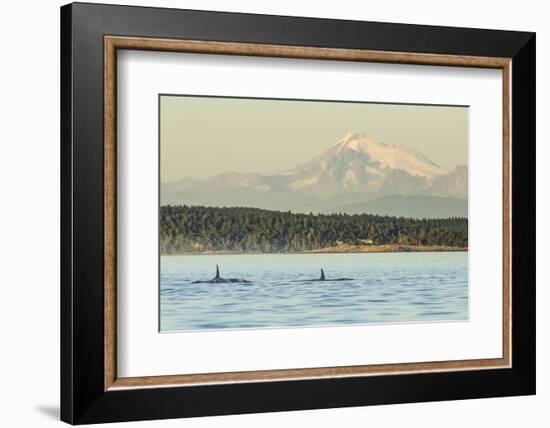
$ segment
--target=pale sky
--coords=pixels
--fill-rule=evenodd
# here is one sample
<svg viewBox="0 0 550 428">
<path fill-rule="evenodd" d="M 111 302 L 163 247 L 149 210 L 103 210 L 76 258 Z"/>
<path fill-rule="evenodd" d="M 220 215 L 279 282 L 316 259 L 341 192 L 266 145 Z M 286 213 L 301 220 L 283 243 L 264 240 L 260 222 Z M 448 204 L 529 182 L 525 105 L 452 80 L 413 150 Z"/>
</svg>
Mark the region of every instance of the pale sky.
<svg viewBox="0 0 550 428">
<path fill-rule="evenodd" d="M 314 158 L 341 139 L 349 132 L 363 132 L 381 142 L 392 144 L 402 144 L 411 146 L 442 167 L 451 170 L 458 164 L 468 165 L 468 107 L 332 102 L 193 97 L 189 96 L 162 96 L 161 98 L 160 131 L 161 180 L 165 182 L 188 177 L 203 179 L 226 172 L 249 172 L 270 173 L 291 169 Z"/>
</svg>

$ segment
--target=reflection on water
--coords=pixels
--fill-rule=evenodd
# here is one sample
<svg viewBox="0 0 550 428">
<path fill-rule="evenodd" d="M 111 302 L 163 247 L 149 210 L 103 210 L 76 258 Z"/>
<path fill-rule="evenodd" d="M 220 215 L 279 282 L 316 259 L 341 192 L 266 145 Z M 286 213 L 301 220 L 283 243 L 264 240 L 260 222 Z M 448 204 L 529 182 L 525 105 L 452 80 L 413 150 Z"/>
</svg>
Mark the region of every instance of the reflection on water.
<svg viewBox="0 0 550 428">
<path fill-rule="evenodd" d="M 431 253 L 327 254 L 283 254 L 170 256 L 161 256 L 160 294 L 160 319 L 162 331 L 209 329 L 323 326 L 351 324 L 464 320 L 468 320 L 468 256 L 466 252 L 438 252 Z M 245 278 L 250 283 L 208 283 L 192 284 L 193 281 L 214 279 L 216 264 L 220 266 L 221 278 Z M 325 270 L 326 281 L 308 281 L 320 279 L 320 268 Z M 331 278 L 350 278 L 349 280 L 331 281 Z"/>
</svg>

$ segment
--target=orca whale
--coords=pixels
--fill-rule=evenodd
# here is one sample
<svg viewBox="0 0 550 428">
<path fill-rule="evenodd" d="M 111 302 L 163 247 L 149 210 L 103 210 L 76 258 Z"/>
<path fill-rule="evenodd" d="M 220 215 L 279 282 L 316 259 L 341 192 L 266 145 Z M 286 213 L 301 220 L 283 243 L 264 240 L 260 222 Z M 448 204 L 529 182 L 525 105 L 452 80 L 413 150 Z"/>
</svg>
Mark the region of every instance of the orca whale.
<svg viewBox="0 0 550 428">
<path fill-rule="evenodd" d="M 318 281 L 346 281 L 353 280 L 353 278 L 342 277 L 340 278 L 331 278 L 327 279 L 325 278 L 325 274 L 323 269 L 321 269 L 321 275 Z"/>
<path fill-rule="evenodd" d="M 217 264 L 216 267 L 216 274 L 214 278 L 210 280 L 201 280 L 193 281 L 192 284 L 221 283 L 249 283 L 252 281 L 245 280 L 247 279 L 237 278 L 222 278 L 220 275 L 219 268 Z"/>
<path fill-rule="evenodd" d="M 341 278 L 331 278 L 327 279 L 325 276 L 324 270 L 320 268 L 321 273 L 320 278 L 316 279 L 310 279 L 295 281 L 291 281 L 294 282 L 315 282 L 330 281 L 328 282 L 335 281 L 349 281 L 354 279 L 352 278 L 343 277 Z"/>
</svg>

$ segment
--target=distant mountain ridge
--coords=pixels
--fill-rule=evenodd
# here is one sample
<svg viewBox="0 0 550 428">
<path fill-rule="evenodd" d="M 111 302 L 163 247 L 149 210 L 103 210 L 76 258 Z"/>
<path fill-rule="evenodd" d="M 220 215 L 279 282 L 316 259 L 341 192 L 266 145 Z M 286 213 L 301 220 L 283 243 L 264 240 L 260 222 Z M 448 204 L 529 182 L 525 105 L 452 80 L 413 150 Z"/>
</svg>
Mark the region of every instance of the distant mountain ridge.
<svg viewBox="0 0 550 428">
<path fill-rule="evenodd" d="M 441 197 L 418 195 L 414 196 L 392 195 L 387 195 L 370 201 L 353 203 L 329 210 L 329 213 L 338 212 L 349 214 L 359 214 L 366 213 L 378 215 L 384 215 L 396 217 L 410 217 L 419 219 L 424 218 L 446 218 L 455 217 L 468 218 L 468 201 L 464 199 Z"/>
<path fill-rule="evenodd" d="M 293 169 L 271 174 L 227 172 L 204 180 L 189 178 L 167 183 L 161 183 L 161 205 L 243 206 L 300 212 L 347 212 L 362 205 L 367 209 L 377 209 L 384 215 L 384 204 L 395 211 L 397 204 L 402 206 L 398 211 L 406 214 L 406 203 L 418 206 L 421 200 L 399 199 L 399 195 L 410 197 L 422 196 L 425 204 L 438 212 L 446 212 L 450 217 L 464 214 L 464 202 L 468 193 L 468 171 L 465 165 L 458 166 L 452 171 L 447 171 L 410 146 L 386 144 L 375 140 L 363 133 L 348 133 L 345 137 L 313 159 Z M 463 202 L 450 202 L 448 198 L 456 198 Z M 380 198 L 379 203 L 366 203 Z"/>
</svg>

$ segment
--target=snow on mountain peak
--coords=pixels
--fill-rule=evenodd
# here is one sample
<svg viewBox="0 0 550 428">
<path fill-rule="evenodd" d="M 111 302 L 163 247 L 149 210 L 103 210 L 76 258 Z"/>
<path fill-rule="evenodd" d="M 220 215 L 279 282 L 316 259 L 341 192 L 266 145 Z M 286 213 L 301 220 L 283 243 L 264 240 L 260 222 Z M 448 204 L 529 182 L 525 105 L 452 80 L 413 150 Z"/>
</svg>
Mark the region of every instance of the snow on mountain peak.
<svg viewBox="0 0 550 428">
<path fill-rule="evenodd" d="M 383 167 L 402 170 L 412 175 L 430 178 L 440 175 L 448 174 L 448 171 L 431 161 L 419 152 L 408 146 L 387 144 L 376 140 L 364 133 L 356 132 L 350 132 L 335 145 L 335 152 L 339 153 L 346 150 L 351 150 L 366 155 L 370 160 L 378 163 Z"/>
<path fill-rule="evenodd" d="M 388 146 L 373 139 L 366 134 L 362 133 L 354 132 L 348 132 L 346 136 L 337 143 L 340 149 L 346 148 L 354 150 L 360 152 L 368 152 L 369 149 L 379 147 L 380 149 Z"/>
</svg>

